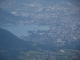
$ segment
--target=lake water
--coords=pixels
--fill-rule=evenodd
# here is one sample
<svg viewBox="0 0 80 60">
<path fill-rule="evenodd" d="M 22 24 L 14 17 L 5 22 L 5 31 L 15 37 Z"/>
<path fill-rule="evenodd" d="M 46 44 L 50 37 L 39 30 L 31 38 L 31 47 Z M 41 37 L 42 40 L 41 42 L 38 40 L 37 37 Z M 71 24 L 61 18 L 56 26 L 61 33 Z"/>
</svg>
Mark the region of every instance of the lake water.
<svg viewBox="0 0 80 60">
<path fill-rule="evenodd" d="M 4 26 L 0 26 L 0 27 L 9 31 L 15 35 L 19 37 L 22 36 L 27 36 L 28 34 L 27 30 L 28 31 L 32 31 L 35 30 L 33 31 L 42 30 L 49 30 L 49 27 L 48 26 L 44 26 L 32 25 L 2 25 Z"/>
</svg>

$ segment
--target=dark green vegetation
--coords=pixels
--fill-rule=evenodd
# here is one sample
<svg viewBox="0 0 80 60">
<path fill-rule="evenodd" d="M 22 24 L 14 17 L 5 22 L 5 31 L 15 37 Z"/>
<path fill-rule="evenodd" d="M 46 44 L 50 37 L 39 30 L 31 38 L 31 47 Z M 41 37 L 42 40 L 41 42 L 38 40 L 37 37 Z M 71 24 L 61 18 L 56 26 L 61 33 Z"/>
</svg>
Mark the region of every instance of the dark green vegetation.
<svg viewBox="0 0 80 60">
<path fill-rule="evenodd" d="M 21 51 L 27 52 L 29 50 L 35 50 L 36 49 L 33 45 L 32 47 L 32 43 L 27 41 L 27 42 L 20 39 L 8 31 L 0 28 L 0 59 L 4 60 L 3 59 L 3 58 L 7 60 L 7 59 L 10 60 L 17 60 L 17 57 Z"/>
</svg>

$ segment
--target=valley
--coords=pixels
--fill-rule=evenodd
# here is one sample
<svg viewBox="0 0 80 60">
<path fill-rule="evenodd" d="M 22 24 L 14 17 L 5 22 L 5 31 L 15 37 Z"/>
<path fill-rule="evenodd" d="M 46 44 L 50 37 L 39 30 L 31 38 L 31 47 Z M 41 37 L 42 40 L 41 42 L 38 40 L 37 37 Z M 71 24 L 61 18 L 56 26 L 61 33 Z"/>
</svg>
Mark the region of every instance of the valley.
<svg viewBox="0 0 80 60">
<path fill-rule="evenodd" d="M 23 0 L 3 0 L 5 1 L 1 1 L 0 10 L 0 60 L 80 60 L 80 1 L 78 0 L 74 1 L 76 0 L 48 0 Z"/>
</svg>

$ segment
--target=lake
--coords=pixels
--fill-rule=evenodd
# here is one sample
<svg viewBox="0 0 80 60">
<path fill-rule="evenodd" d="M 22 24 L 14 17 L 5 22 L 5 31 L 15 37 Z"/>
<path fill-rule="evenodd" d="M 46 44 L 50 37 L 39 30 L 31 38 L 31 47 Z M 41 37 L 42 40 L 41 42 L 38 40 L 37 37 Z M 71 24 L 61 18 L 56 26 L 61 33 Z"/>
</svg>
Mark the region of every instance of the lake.
<svg viewBox="0 0 80 60">
<path fill-rule="evenodd" d="M 9 31 L 18 37 L 23 36 L 27 36 L 28 35 L 28 31 L 32 31 L 35 30 L 33 31 L 42 30 L 49 30 L 49 27 L 48 26 L 44 26 L 32 25 L 4 25 L 0 26 L 0 27 Z"/>
</svg>

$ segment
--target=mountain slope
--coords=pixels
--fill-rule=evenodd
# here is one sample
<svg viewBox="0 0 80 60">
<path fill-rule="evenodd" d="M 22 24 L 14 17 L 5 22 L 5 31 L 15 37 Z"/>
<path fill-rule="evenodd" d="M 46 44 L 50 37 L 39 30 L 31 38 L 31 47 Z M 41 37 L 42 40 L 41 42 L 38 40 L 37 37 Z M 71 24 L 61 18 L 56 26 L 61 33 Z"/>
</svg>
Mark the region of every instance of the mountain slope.
<svg viewBox="0 0 80 60">
<path fill-rule="evenodd" d="M 15 16 L 20 16 L 25 18 L 19 21 L 21 22 L 18 23 L 22 22 L 20 23 L 27 24 L 35 24 L 42 25 L 40 24 L 45 24 L 49 25 L 54 23 L 51 23 L 57 21 L 55 20 L 59 20 L 62 21 L 60 20 L 64 21 L 65 19 L 65 21 L 69 20 L 69 21 L 74 19 L 75 20 L 79 19 L 80 14 L 79 10 L 80 12 L 80 4 L 79 0 L 74 1 L 76 0 L 56 0 L 58 1 L 54 0 L 23 0 L 25 1 L 21 0 L 16 0 L 18 1 L 14 0 L 8 0 L 8 1 L 3 3 L 6 3 L 2 5 L 1 8 L 11 13 L 17 15 Z"/>
<path fill-rule="evenodd" d="M 11 24 L 16 23 L 18 22 L 16 21 L 20 20 L 20 17 L 18 16 L 16 16 L 0 8 L 0 24 L 7 24 L 5 23 L 9 24 L 13 23 Z"/>
<path fill-rule="evenodd" d="M 17 60 L 17 56 L 19 55 L 21 51 L 24 51 L 33 50 L 37 48 L 33 47 L 31 42 L 26 42 L 20 39 L 8 31 L 0 28 L 0 58 L 4 60 L 7 59 L 5 60 L 9 59 L 7 60 L 11 59 L 9 60 Z M 4 57 L 5 59 L 3 59 Z"/>
</svg>

